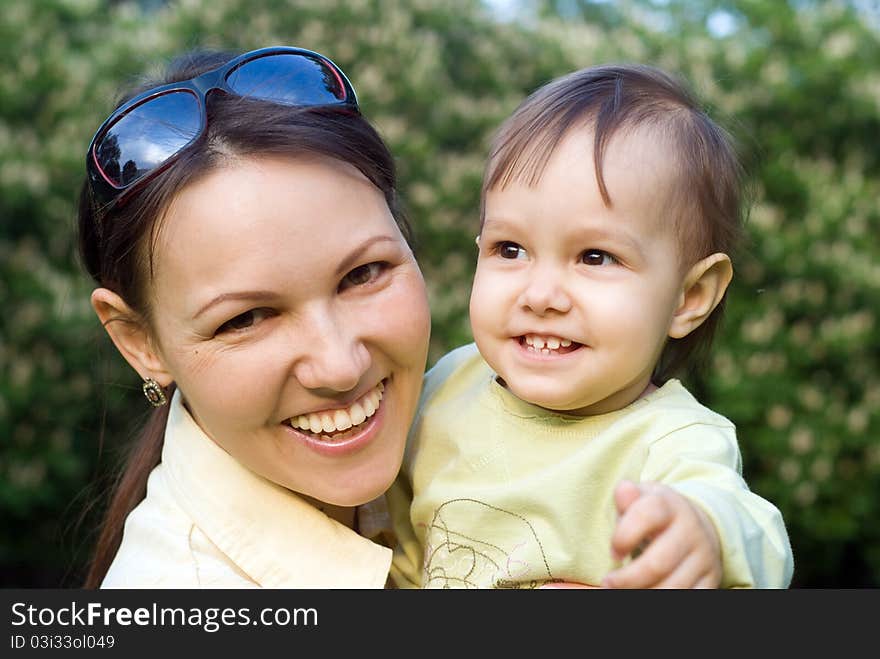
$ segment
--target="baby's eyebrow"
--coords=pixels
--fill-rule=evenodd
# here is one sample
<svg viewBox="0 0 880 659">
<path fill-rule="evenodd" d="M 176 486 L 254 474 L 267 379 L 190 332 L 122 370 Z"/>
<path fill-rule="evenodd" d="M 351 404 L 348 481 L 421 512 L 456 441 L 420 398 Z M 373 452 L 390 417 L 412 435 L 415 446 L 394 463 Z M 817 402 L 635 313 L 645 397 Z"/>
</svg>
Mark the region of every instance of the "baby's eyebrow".
<svg viewBox="0 0 880 659">
<path fill-rule="evenodd" d="M 628 232 L 622 229 L 610 229 L 602 227 L 586 227 L 578 231 L 574 238 L 583 241 L 588 242 L 592 240 L 603 240 L 623 243 L 642 254 L 642 249 L 640 241 Z"/>
<path fill-rule="evenodd" d="M 502 218 L 496 218 L 492 219 L 487 219 L 483 224 L 481 232 L 490 231 L 497 231 L 501 232 L 513 230 L 519 228 L 518 224 L 509 220 Z"/>
</svg>

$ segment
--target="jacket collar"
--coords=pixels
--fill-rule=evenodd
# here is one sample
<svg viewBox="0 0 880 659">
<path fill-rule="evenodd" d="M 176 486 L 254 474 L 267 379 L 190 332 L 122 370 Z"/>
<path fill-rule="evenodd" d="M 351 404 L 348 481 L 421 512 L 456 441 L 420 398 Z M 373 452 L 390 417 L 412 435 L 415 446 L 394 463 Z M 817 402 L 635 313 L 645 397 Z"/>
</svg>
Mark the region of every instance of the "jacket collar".
<svg viewBox="0 0 880 659">
<path fill-rule="evenodd" d="M 177 502 L 211 541 L 258 585 L 271 588 L 381 588 L 385 585 L 392 556 L 391 550 L 374 543 L 320 512 L 293 492 L 257 475 L 242 465 L 207 436 L 184 407 L 181 393 L 176 390 L 171 401 L 162 457 L 170 488 Z"/>
</svg>

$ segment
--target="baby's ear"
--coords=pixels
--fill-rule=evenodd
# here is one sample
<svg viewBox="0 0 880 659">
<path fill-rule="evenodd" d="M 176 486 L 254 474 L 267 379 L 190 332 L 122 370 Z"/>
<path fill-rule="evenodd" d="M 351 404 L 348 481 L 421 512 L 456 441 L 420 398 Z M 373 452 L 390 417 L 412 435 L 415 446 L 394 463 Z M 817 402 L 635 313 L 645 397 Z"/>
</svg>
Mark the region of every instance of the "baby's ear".
<svg viewBox="0 0 880 659">
<path fill-rule="evenodd" d="M 722 300 L 733 275 L 732 263 L 728 255 L 723 253 L 715 253 L 703 259 L 694 265 L 685 276 L 678 304 L 667 334 L 673 338 L 683 338 L 703 323 Z"/>
<path fill-rule="evenodd" d="M 174 379 L 167 371 L 163 359 L 157 350 L 149 329 L 141 317 L 129 307 L 119 295 L 107 288 L 96 288 L 91 295 L 91 304 L 100 321 L 116 347 L 129 364 L 136 370 L 142 379 L 151 378 L 164 387 L 169 385 Z"/>
</svg>

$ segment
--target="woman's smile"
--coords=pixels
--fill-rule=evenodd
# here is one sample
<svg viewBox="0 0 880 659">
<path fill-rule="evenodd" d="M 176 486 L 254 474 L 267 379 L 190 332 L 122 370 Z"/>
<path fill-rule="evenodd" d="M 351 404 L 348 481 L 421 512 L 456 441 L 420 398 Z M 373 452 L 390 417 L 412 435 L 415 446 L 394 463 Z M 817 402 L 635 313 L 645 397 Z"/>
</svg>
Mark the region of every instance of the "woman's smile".
<svg viewBox="0 0 880 659">
<path fill-rule="evenodd" d="M 293 439 L 301 443 L 309 449 L 325 457 L 338 458 L 356 453 L 368 447 L 380 433 L 385 419 L 386 405 L 381 402 L 374 409 L 372 414 L 359 424 L 342 431 L 329 434 L 325 433 L 317 434 L 307 430 L 296 428 L 287 424 L 283 424 L 285 428 Z M 374 399 L 376 389 L 364 398 Z"/>
<path fill-rule="evenodd" d="M 337 442 L 359 432 L 361 426 L 376 413 L 380 406 L 384 389 L 384 380 L 348 406 L 342 408 L 330 409 L 298 415 L 287 420 L 287 424 L 315 439 L 327 442 Z"/>
</svg>

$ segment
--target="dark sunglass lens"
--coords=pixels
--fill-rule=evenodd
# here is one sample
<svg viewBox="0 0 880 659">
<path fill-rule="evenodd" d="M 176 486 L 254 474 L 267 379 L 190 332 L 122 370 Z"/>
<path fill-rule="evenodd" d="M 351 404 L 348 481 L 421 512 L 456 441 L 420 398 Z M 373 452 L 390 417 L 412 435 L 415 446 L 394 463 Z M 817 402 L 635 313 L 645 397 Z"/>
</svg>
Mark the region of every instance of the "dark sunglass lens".
<svg viewBox="0 0 880 659">
<path fill-rule="evenodd" d="M 95 147 L 95 158 L 106 179 L 118 187 L 129 185 L 157 167 L 183 148 L 198 135 L 201 125 L 199 99 L 190 92 L 176 91 L 149 99 L 128 112 L 110 127 Z"/>
<path fill-rule="evenodd" d="M 302 54 L 289 53 L 269 55 L 249 61 L 238 67 L 227 76 L 227 82 L 231 89 L 239 95 L 291 105 L 337 105 L 344 101 L 352 101 L 346 98 L 346 90 L 340 77 L 328 64 L 318 59 Z"/>
</svg>

